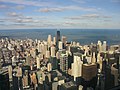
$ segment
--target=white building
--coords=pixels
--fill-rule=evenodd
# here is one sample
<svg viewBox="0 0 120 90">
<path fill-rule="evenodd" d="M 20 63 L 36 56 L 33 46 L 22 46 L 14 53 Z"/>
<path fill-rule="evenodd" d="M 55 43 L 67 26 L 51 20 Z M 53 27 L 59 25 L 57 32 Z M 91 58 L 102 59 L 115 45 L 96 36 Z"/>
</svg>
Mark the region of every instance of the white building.
<svg viewBox="0 0 120 90">
<path fill-rule="evenodd" d="M 51 57 L 55 57 L 55 47 L 53 46 L 51 46 Z"/>
<path fill-rule="evenodd" d="M 74 62 L 72 64 L 72 76 L 74 76 L 74 81 L 76 81 L 76 77 L 78 77 L 82 76 L 82 66 L 83 62 L 81 60 L 79 56 L 74 56 Z"/>
</svg>

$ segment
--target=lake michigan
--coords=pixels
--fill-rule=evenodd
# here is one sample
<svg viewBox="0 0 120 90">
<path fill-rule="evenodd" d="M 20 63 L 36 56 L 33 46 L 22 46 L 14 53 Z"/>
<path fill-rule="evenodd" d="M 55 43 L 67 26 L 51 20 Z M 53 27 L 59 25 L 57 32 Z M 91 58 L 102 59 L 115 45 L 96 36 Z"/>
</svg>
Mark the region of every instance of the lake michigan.
<svg viewBox="0 0 120 90">
<path fill-rule="evenodd" d="M 119 44 L 120 44 L 120 30 L 118 29 L 60 29 L 61 37 L 62 35 L 66 36 L 68 41 L 72 41 L 81 42 L 79 43 L 83 45 L 84 44 L 97 43 L 98 39 L 99 40 L 103 41 L 106 40 L 108 45 Z M 4 30 L 1 29 L 0 32 L 0 38 L 4 38 L 6 37 L 16 39 L 24 39 L 29 38 L 34 39 L 47 40 L 47 37 L 50 33 L 52 36 L 56 36 L 56 33 L 57 29 L 24 29 Z"/>
</svg>

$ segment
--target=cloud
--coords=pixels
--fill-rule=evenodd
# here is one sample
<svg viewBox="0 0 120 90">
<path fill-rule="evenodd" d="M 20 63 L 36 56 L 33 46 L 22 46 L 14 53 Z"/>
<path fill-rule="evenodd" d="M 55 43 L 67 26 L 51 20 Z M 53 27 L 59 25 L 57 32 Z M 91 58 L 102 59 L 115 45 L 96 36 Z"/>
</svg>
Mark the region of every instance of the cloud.
<svg viewBox="0 0 120 90">
<path fill-rule="evenodd" d="M 15 12 L 8 12 L 7 15 L 11 17 L 22 17 L 24 15 L 20 14 L 19 14 Z"/>
<path fill-rule="evenodd" d="M 41 8 L 36 11 L 41 12 L 59 12 L 69 10 L 75 10 L 88 11 L 96 11 L 96 9 L 94 8 L 88 8 L 77 6 L 60 6 L 62 7 L 58 7 L 48 8 Z"/>
<path fill-rule="evenodd" d="M 9 7 L 6 5 L 0 5 L 0 9 L 5 9 Z"/>
<path fill-rule="evenodd" d="M 68 26 L 74 25 L 78 25 L 80 23 L 74 22 L 66 21 L 62 24 L 65 25 L 70 25 Z"/>
<path fill-rule="evenodd" d="M 60 12 L 64 10 L 63 8 L 43 8 L 36 11 L 43 12 Z"/>
<path fill-rule="evenodd" d="M 25 6 L 23 5 L 18 5 L 17 4 L 16 9 L 21 10 L 25 8 Z"/>
<path fill-rule="evenodd" d="M 45 2 L 36 0 L 0 0 L 0 2 L 11 3 L 20 5 L 24 5 L 37 6 L 49 6 L 53 3 L 49 2 Z"/>
<path fill-rule="evenodd" d="M 3 24 L 4 21 L 5 23 L 8 22 L 14 22 L 15 21 L 15 17 L 14 19 L 12 18 L 0 18 L 0 20 Z"/>
<path fill-rule="evenodd" d="M 10 12 L 6 13 L 7 17 L 1 17 L 0 20 L 5 22 L 18 23 L 28 22 L 32 22 L 32 17 L 26 16 L 25 16 L 22 14 L 14 12 Z"/>
<path fill-rule="evenodd" d="M 34 21 L 31 19 L 16 19 L 16 21 L 14 22 L 19 23 L 30 23 Z"/>
<path fill-rule="evenodd" d="M 39 23 L 39 20 L 36 20 L 32 18 L 28 18 L 26 17 L 24 18 L 19 18 L 14 21 L 17 23 Z"/>
<path fill-rule="evenodd" d="M 96 14 L 87 14 L 85 15 L 75 16 L 69 17 L 65 17 L 65 19 L 77 20 L 82 19 L 92 19 L 105 18 L 113 18 L 110 16 L 108 16 Z"/>
<path fill-rule="evenodd" d="M 13 6 L 9 5 L 0 4 L 0 9 L 12 9 L 10 10 L 14 9 L 17 10 L 15 9 L 20 10 L 22 10 L 26 7 L 23 5 L 17 5 Z"/>
</svg>

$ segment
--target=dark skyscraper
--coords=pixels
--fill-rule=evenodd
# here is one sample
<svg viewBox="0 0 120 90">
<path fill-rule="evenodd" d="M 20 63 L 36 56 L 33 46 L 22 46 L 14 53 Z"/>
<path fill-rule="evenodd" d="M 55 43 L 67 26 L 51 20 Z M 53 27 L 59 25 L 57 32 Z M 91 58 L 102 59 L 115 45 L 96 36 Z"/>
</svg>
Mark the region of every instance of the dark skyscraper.
<svg viewBox="0 0 120 90">
<path fill-rule="evenodd" d="M 57 31 L 57 37 L 56 35 L 57 42 L 60 41 L 60 31 Z"/>
<path fill-rule="evenodd" d="M 0 90 L 9 90 L 10 88 L 9 80 L 9 76 L 7 71 L 1 71 L 0 69 Z"/>
</svg>

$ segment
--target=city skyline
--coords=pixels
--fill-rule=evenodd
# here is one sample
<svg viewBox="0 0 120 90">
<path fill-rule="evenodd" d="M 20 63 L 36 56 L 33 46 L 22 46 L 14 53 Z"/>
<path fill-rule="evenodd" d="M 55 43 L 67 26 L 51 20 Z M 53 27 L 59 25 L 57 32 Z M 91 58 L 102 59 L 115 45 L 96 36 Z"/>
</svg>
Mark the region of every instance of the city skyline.
<svg viewBox="0 0 120 90">
<path fill-rule="evenodd" d="M 0 41 L 0 90 L 119 90 L 120 88 L 120 80 L 119 82 L 120 69 L 119 64 L 120 66 L 120 46 L 119 44 L 113 45 L 108 45 L 108 41 L 106 40 L 99 40 L 95 43 L 87 44 L 82 45 L 82 44 L 76 41 L 68 41 L 68 37 L 64 36 L 59 32 L 61 31 L 56 31 L 55 37 L 54 35 L 48 34 L 47 41 L 45 38 L 44 40 L 36 39 L 34 40 L 29 38 L 23 39 L 1 38 Z"/>
<path fill-rule="evenodd" d="M 120 13 L 120 0 L 59 0 L 51 0 L 53 1 L 45 0 L 12 0 L 14 1 L 6 0 L 0 0 L 0 28 L 3 29 L 31 29 L 38 28 L 36 29 L 43 28 L 55 28 L 53 29 L 60 28 L 58 29 L 65 28 L 75 28 L 82 29 L 80 28 L 91 29 L 91 28 L 98 29 L 102 28 L 107 29 L 120 29 L 120 17 L 119 19 Z"/>
</svg>

